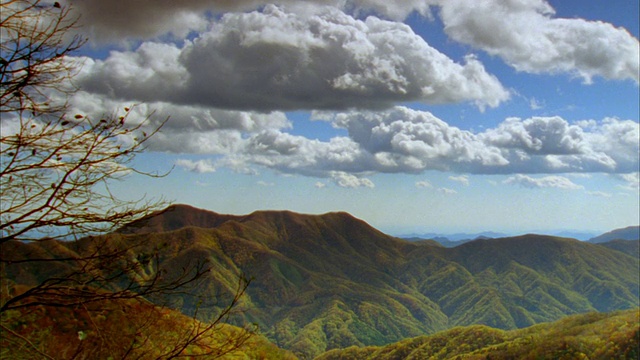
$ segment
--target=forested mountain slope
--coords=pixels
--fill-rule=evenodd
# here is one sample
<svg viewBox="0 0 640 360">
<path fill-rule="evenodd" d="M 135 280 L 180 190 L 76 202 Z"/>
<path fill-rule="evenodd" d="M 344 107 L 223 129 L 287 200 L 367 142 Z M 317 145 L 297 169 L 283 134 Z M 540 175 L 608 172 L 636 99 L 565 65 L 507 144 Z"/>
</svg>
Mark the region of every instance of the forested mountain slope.
<svg viewBox="0 0 640 360">
<path fill-rule="evenodd" d="M 473 241 L 455 248 L 445 248 L 410 242 L 389 236 L 346 213 L 306 215 L 283 211 L 263 211 L 244 216 L 222 215 L 181 205 L 176 205 L 100 239 L 117 246 L 133 243 L 144 243 L 133 256 L 157 254 L 158 261 L 148 263 L 144 268 L 146 277 L 163 269 L 169 278 L 195 262 L 206 262 L 211 269 L 200 282 L 179 299 L 161 299 L 187 313 L 192 313 L 196 307 L 203 318 L 219 311 L 238 286 L 238 276 L 245 275 L 253 279 L 239 307 L 242 311 L 234 320 L 257 322 L 263 333 L 280 347 L 291 350 L 301 358 L 311 358 L 330 349 L 352 346 L 382 345 L 459 326 L 477 324 L 503 329 L 511 329 L 559 319 L 569 314 L 634 308 L 638 306 L 638 258 L 602 246 L 569 239 L 536 235 Z M 43 251 L 55 257 L 70 251 L 85 251 L 95 239 L 86 239 L 78 244 L 50 243 L 50 249 L 31 249 L 27 251 Z M 32 283 L 50 269 L 14 269 L 8 269 L 20 283 Z M 37 244 L 13 244 L 16 256 Z"/>
<path fill-rule="evenodd" d="M 552 323 L 546 323 L 519 330 L 504 331 L 484 326 L 459 327 L 433 335 L 408 339 L 382 347 L 351 348 L 330 351 L 319 356 L 315 360 L 397 360 L 446 359 L 492 359 L 496 360 L 519 359 L 586 359 L 599 360 L 620 359 L 637 359 L 640 354 L 639 347 L 639 313 L 637 309 L 610 314 L 594 313 L 571 316 Z"/>
</svg>

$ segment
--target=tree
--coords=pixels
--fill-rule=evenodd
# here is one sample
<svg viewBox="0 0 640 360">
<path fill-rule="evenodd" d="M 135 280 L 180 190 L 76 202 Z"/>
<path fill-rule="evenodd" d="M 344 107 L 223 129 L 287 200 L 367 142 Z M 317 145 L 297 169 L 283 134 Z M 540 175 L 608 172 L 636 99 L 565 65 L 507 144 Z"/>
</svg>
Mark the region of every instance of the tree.
<svg viewBox="0 0 640 360">
<path fill-rule="evenodd" d="M 73 93 L 72 79 L 79 65 L 68 57 L 85 42 L 81 37 L 68 35 L 74 30 L 77 19 L 71 17 L 70 8 L 57 5 L 43 5 L 40 0 L 14 0 L 2 2 L 2 39 L 0 45 L 0 111 L 2 130 L 0 141 L 0 187 L 2 191 L 0 234 L 0 244 L 10 240 L 39 240 L 44 235 L 58 238 L 79 237 L 92 233 L 112 230 L 161 208 L 165 205 L 162 201 L 127 201 L 114 197 L 108 189 L 108 182 L 121 178 L 136 170 L 128 166 L 136 155 L 144 149 L 144 143 L 159 130 L 143 131 L 146 120 L 132 126 L 126 122 L 132 109 L 127 107 L 121 116 L 106 116 L 100 120 L 87 118 L 80 114 L 69 116 L 65 96 Z"/>
<path fill-rule="evenodd" d="M 0 188 L 1 192 L 0 211 L 0 314 L 2 318 L 3 338 L 12 334 L 4 320 L 9 312 L 42 306 L 89 309 L 89 304 L 123 301 L 143 301 L 153 296 L 166 297 L 197 283 L 209 270 L 205 262 L 199 262 L 177 274 L 167 275 L 167 271 L 159 266 L 161 256 L 171 256 L 152 241 L 126 236 L 98 236 L 118 229 L 165 207 L 166 201 L 142 198 L 134 201 L 119 198 L 110 191 L 109 184 L 136 172 L 154 178 L 162 175 L 141 172 L 130 165 L 136 155 L 143 151 L 147 142 L 161 127 L 150 127 L 150 115 L 141 121 L 131 121 L 132 107 L 127 107 L 113 114 L 95 120 L 82 114 L 69 114 L 68 99 L 76 90 L 72 81 L 80 65 L 70 56 L 85 43 L 84 39 L 74 34 L 77 22 L 69 7 L 38 0 L 2 0 L 0 11 Z M 177 343 L 184 349 L 207 335 L 228 315 L 248 285 L 248 281 L 241 281 L 229 307 L 207 325 L 198 324 Z M 39 269 L 27 285 L 16 280 L 26 267 Z M 237 340 L 245 339 L 248 332 L 237 336 Z M 151 266 L 153 273 L 145 272 Z"/>
</svg>

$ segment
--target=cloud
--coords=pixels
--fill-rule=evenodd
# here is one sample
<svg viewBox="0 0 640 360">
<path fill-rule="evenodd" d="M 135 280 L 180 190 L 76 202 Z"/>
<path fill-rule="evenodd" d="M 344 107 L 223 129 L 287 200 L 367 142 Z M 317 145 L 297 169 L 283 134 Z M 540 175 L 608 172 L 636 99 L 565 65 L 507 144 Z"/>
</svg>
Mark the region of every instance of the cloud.
<svg viewBox="0 0 640 360">
<path fill-rule="evenodd" d="M 503 181 L 504 184 L 520 185 L 520 186 L 528 188 L 555 188 L 572 190 L 583 189 L 584 187 L 574 183 L 566 177 L 558 176 L 547 176 L 539 178 L 535 178 L 525 175 L 517 174 L 510 177 Z"/>
<path fill-rule="evenodd" d="M 582 77 L 586 83 L 590 83 L 595 75 L 608 79 L 630 79 L 638 83 L 639 79 L 639 42 L 627 30 L 599 21 L 588 21 L 581 19 L 565 19 L 553 17 L 555 11 L 546 1 L 538 0 L 503 1 L 499 0 L 475 1 L 469 0 L 438 0 L 440 8 L 439 14 L 444 24 L 444 30 L 451 39 L 483 50 L 499 57 L 518 70 L 534 73 L 569 73 Z"/>
<path fill-rule="evenodd" d="M 271 129 L 291 129 L 291 123 L 284 113 L 275 111 L 264 113 L 218 109 L 192 105 L 178 105 L 166 102 L 135 103 L 131 101 L 112 99 L 107 96 L 83 91 L 78 91 L 69 100 L 69 113 L 79 113 L 91 118 L 96 119 L 113 114 L 114 109 L 132 108 L 126 122 L 134 125 L 146 121 L 150 130 L 162 126 L 161 131 L 151 138 L 148 143 L 148 150 L 165 151 L 177 153 L 208 154 L 231 154 L 240 151 L 243 141 L 243 134 L 251 133 Z"/>
<path fill-rule="evenodd" d="M 446 170 L 469 168 L 478 166 L 497 167 L 508 165 L 507 161 L 502 155 L 499 148 L 485 145 L 475 134 L 449 125 L 428 112 L 414 110 L 404 107 L 396 107 L 387 111 L 371 112 L 351 112 L 337 114 L 333 122 L 334 126 L 347 129 L 350 138 L 371 156 L 372 165 L 376 170 L 386 172 L 420 172 L 427 169 Z"/>
<path fill-rule="evenodd" d="M 361 178 L 354 175 L 343 172 L 337 171 L 332 171 L 330 174 L 331 178 L 335 181 L 338 186 L 348 188 L 355 188 L 362 187 L 373 188 L 375 187 L 374 183 L 370 180 L 366 178 Z"/>
<path fill-rule="evenodd" d="M 314 185 L 316 188 L 321 189 L 326 187 L 326 184 L 322 182 L 316 182 Z"/>
<path fill-rule="evenodd" d="M 529 101 L 530 108 L 533 110 L 539 110 L 544 108 L 545 106 L 544 102 L 542 102 L 538 101 L 535 97 L 532 97 Z"/>
<path fill-rule="evenodd" d="M 118 43 L 143 39 L 157 38 L 168 35 L 174 38 L 183 38 L 190 33 L 205 29 L 212 20 L 210 15 L 217 15 L 227 12 L 243 12 L 257 9 L 273 2 L 254 0 L 204 0 L 172 1 L 168 0 L 144 1 L 113 0 L 109 1 L 95 0 L 70 0 L 75 14 L 79 16 L 83 31 L 93 42 L 113 42 Z M 414 11 L 426 16 L 430 15 L 429 2 L 421 0 L 408 0 L 400 2 L 390 2 L 383 0 L 310 0 L 303 2 L 296 0 L 281 0 L 274 2 L 283 6 L 299 8 L 322 5 L 333 6 L 344 10 L 351 9 L 354 14 L 376 14 L 398 21 L 402 20 Z"/>
<path fill-rule="evenodd" d="M 533 117 L 528 119 L 509 118 L 495 128 L 478 134 L 483 143 L 498 147 L 510 164 L 510 170 L 514 172 L 532 172 L 615 172 L 626 173 L 638 168 L 639 134 L 639 124 L 633 121 L 608 118 L 600 122 L 579 122 L 574 125 L 559 117 Z"/>
<path fill-rule="evenodd" d="M 461 175 L 459 176 L 449 176 L 449 179 L 453 181 L 458 182 L 465 186 L 469 186 L 470 183 L 468 175 Z"/>
<path fill-rule="evenodd" d="M 621 174 L 619 175 L 620 177 L 626 184 L 621 186 L 623 189 L 634 192 L 640 192 L 640 172 L 633 172 L 635 173 Z"/>
<path fill-rule="evenodd" d="M 612 194 L 606 192 L 598 191 L 587 191 L 587 194 L 597 197 L 609 198 L 612 197 Z"/>
<path fill-rule="evenodd" d="M 608 118 L 601 121 L 582 121 L 571 123 L 559 117 L 509 118 L 495 127 L 476 133 L 459 129 L 444 122 L 429 112 L 397 107 L 382 111 L 350 111 L 331 114 L 325 111 L 317 120 L 327 121 L 337 128 L 346 130 L 346 134 L 323 141 L 289 133 L 291 124 L 283 114 L 275 112 L 266 114 L 224 111 L 215 114 L 201 109 L 184 106 L 148 144 L 151 150 L 208 155 L 212 155 L 211 166 L 226 167 L 242 173 L 255 173 L 260 166 L 285 173 L 335 179 L 335 174 L 402 173 L 418 174 L 430 170 L 447 171 L 464 174 L 520 174 L 565 173 L 586 174 L 598 172 L 625 174 L 632 173 L 638 168 L 639 136 L 639 124 L 633 121 Z M 467 184 L 468 177 L 452 175 L 451 180 Z M 142 118 L 147 109 L 134 108 L 134 115 Z M 168 106 L 159 113 L 170 111 Z"/>
<path fill-rule="evenodd" d="M 495 129 L 489 129 L 482 134 L 483 139 L 488 143 L 504 148 L 520 149 L 529 154 L 544 154 L 563 155 L 576 154 L 581 152 L 584 139 L 584 134 L 583 130 L 580 126 L 572 125 L 560 117 L 534 117 L 529 119 L 523 120 L 519 118 L 508 118 Z"/>
<path fill-rule="evenodd" d="M 450 195 L 457 194 L 457 191 L 453 190 L 454 189 L 444 188 L 438 188 L 438 190 L 437 191 L 442 193 L 446 195 Z"/>
<path fill-rule="evenodd" d="M 424 181 L 419 181 L 415 183 L 415 186 L 418 188 L 431 188 L 433 187 L 431 183 L 429 181 L 423 180 Z"/>
<path fill-rule="evenodd" d="M 496 126 L 477 133 L 451 126 L 431 113 L 399 106 L 379 111 L 317 112 L 315 120 L 330 122 L 333 127 L 344 130 L 346 134 L 323 141 L 289 133 L 293 125 L 283 112 L 262 113 L 216 109 L 193 105 L 179 105 L 163 102 L 135 105 L 126 123 L 138 124 L 149 117 L 150 126 L 156 126 L 169 117 L 160 132 L 150 139 L 147 149 L 182 154 L 211 155 L 210 165 L 216 168 L 226 167 L 242 173 L 254 174 L 260 166 L 286 173 L 325 178 L 331 178 L 331 171 L 353 174 L 374 173 L 405 173 L 418 174 L 428 170 L 448 171 L 465 174 L 511 174 L 570 173 L 583 174 L 597 172 L 627 174 L 638 170 L 640 127 L 636 121 L 609 118 L 599 121 L 579 121 L 572 123 L 559 117 L 509 118 Z M 71 111 L 80 113 L 96 118 L 115 109 L 131 106 L 131 102 L 110 99 L 105 96 L 81 91 L 70 100 Z"/>
<path fill-rule="evenodd" d="M 175 165 L 184 169 L 188 171 L 199 173 L 211 173 L 216 171 L 215 167 L 210 160 L 202 160 L 194 161 L 186 159 L 179 159 L 175 161 Z"/>
<path fill-rule="evenodd" d="M 407 25 L 370 16 L 364 20 L 358 20 L 335 8 L 321 7 L 309 12 L 294 12 L 270 4 L 260 11 L 226 14 L 208 30 L 182 46 L 152 42 L 144 42 L 134 51 L 114 51 L 104 60 L 85 59 L 85 64 L 77 79 L 78 85 L 86 91 L 107 95 L 112 98 L 149 102 L 163 102 L 240 110 L 262 110 L 377 108 L 390 106 L 397 102 L 418 101 L 430 104 L 472 102 L 481 108 L 496 107 L 511 96 L 493 75 L 488 74 L 481 63 L 473 56 L 466 56 L 463 64 L 457 63 L 429 45 Z"/>
</svg>

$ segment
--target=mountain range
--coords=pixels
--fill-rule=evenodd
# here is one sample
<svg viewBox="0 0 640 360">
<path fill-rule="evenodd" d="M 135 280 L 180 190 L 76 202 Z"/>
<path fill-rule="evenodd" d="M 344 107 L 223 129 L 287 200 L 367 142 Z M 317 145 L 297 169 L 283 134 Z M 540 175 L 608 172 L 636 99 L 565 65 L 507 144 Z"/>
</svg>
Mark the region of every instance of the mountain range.
<svg viewBox="0 0 640 360">
<path fill-rule="evenodd" d="M 181 205 L 174 205 L 101 238 L 115 245 L 140 242 L 145 244 L 141 252 L 160 251 L 159 261 L 144 268 L 146 275 L 161 271 L 171 272 L 205 260 L 211 269 L 198 285 L 170 304 L 188 314 L 197 311 L 205 319 L 220 310 L 236 289 L 240 276 L 252 277 L 234 322 L 256 322 L 265 336 L 279 347 L 292 351 L 301 359 L 310 359 L 329 350 L 354 346 L 382 346 L 407 338 L 432 334 L 458 326 L 483 325 L 505 330 L 527 327 L 538 323 L 557 320 L 568 315 L 595 311 L 606 312 L 639 307 L 639 290 L 638 257 L 628 245 L 596 244 L 565 238 L 531 234 L 514 237 L 471 241 L 453 248 L 446 248 L 430 241 L 411 242 L 382 233 L 361 220 L 342 212 L 319 215 L 307 215 L 284 211 L 259 211 L 245 216 L 225 215 Z M 16 271 L 10 275 L 23 284 L 35 283 L 52 271 L 51 267 Z M 59 256 L 70 250 L 66 243 L 57 243 L 56 249 L 36 249 L 39 244 L 12 244 L 17 255 L 26 248 Z"/>
</svg>

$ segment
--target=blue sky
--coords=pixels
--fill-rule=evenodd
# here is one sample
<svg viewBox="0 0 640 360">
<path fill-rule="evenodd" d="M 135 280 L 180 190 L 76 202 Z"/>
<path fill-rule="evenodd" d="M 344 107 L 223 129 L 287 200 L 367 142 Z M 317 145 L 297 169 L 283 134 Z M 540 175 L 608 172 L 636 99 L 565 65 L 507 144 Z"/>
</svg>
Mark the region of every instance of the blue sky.
<svg viewBox="0 0 640 360">
<path fill-rule="evenodd" d="M 90 41 L 78 57 L 85 63 L 75 82 L 82 90 L 70 100 L 73 110 L 95 117 L 135 103 L 138 121 L 154 110 L 152 125 L 169 116 L 169 121 L 133 165 L 145 171 L 172 172 L 161 180 L 133 176 L 113 187 L 123 197 L 160 197 L 223 213 L 243 214 L 265 209 L 284 209 L 306 213 L 347 211 L 388 233 L 497 231 L 511 233 L 581 230 L 597 233 L 638 223 L 639 104 L 638 1 L 449 0 L 417 0 L 397 2 L 374 0 L 335 0 L 262 2 L 258 0 L 235 1 L 136 2 L 91 0 L 71 3 L 85 25 L 81 30 Z"/>
</svg>

